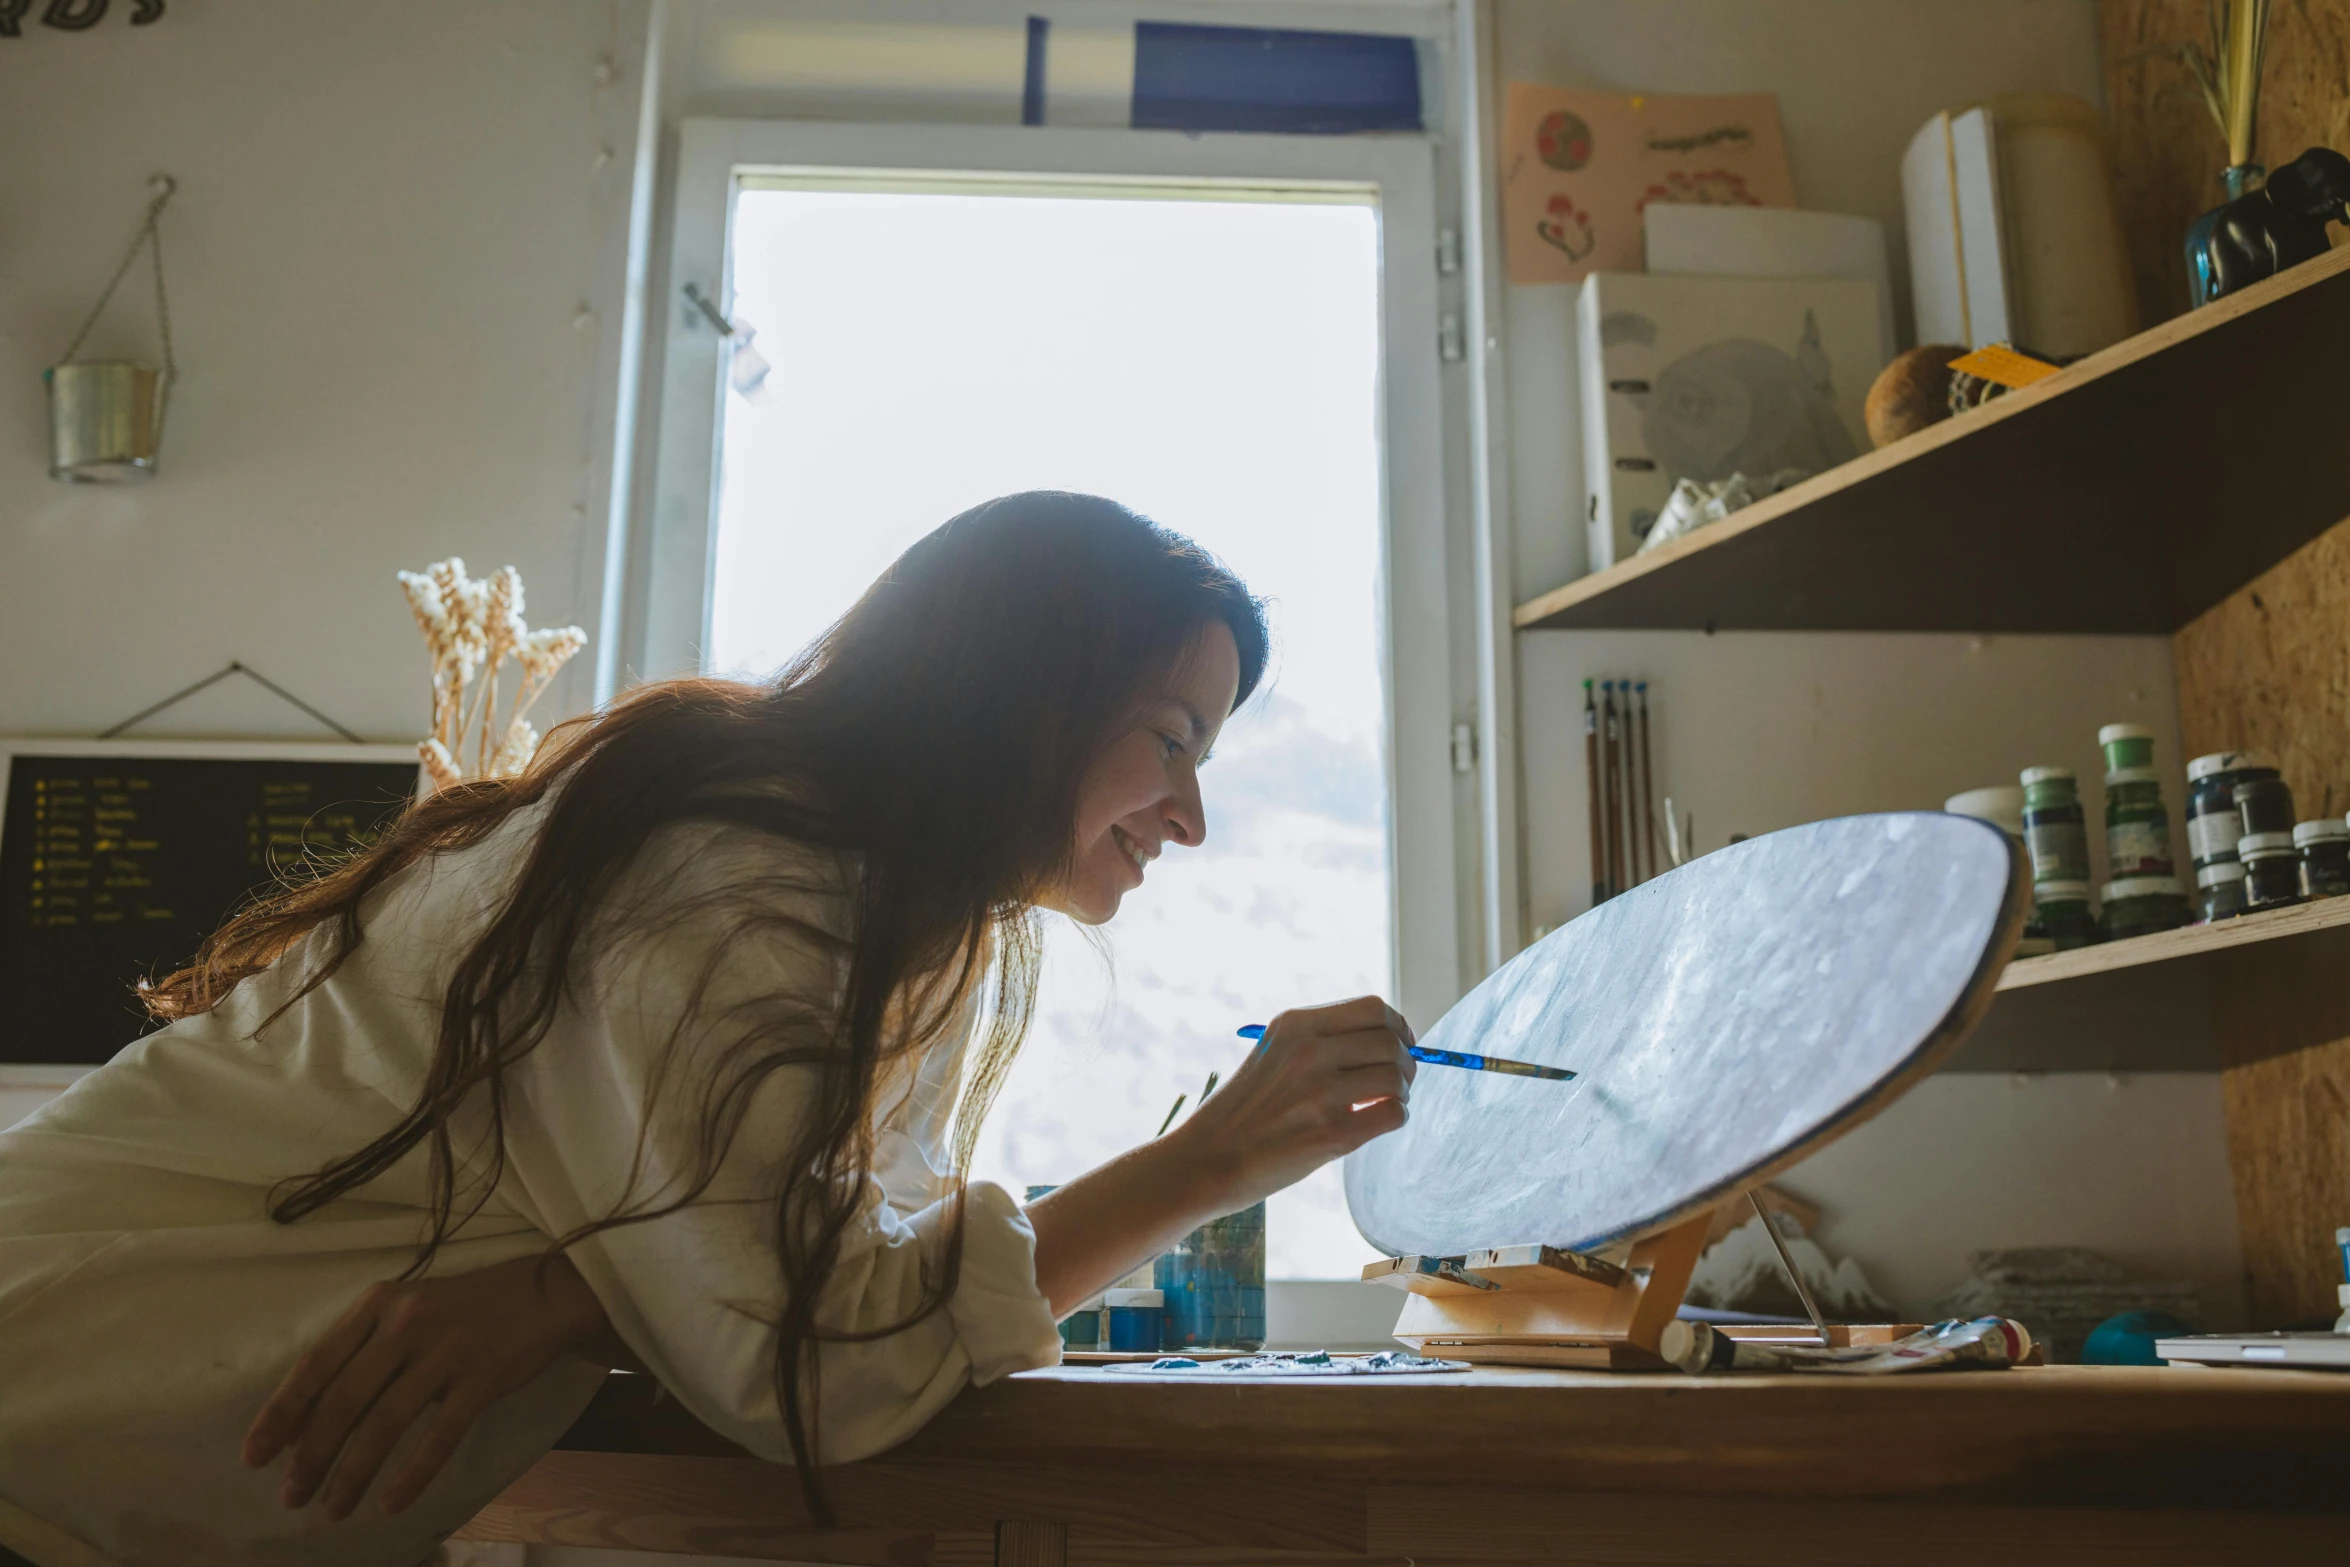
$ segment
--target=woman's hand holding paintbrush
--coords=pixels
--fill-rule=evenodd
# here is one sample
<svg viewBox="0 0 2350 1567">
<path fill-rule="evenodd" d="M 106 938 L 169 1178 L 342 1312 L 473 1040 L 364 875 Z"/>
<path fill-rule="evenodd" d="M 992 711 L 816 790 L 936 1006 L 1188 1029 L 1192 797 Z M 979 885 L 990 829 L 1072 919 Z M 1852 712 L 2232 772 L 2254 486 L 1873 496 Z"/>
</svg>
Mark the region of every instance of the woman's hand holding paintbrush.
<svg viewBox="0 0 2350 1567">
<path fill-rule="evenodd" d="M 1065 1312 L 1206 1221 L 1247 1207 L 1403 1123 L 1416 1064 L 1407 1052 L 1416 1040 L 1402 1017 L 1376 997 L 1281 1013 L 1268 1031 L 1273 1048 L 1259 1050 L 1162 1136 L 1040 1198 L 1027 1209 L 1035 1233 L 1037 1283 L 1057 1312 Z"/>
</svg>

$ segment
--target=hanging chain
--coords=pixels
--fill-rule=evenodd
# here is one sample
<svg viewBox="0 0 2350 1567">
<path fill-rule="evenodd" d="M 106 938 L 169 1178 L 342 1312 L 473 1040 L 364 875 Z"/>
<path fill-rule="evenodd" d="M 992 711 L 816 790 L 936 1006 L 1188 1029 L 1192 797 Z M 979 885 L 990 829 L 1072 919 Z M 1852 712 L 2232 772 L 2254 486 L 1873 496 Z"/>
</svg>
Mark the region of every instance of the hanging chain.
<svg viewBox="0 0 2350 1567">
<path fill-rule="evenodd" d="M 157 219 L 176 191 L 176 182 L 168 175 L 157 175 L 150 185 L 157 191 L 149 203 L 145 217 L 120 265 L 82 324 L 59 363 L 71 362 L 144 247 L 153 249 L 157 308 L 162 340 L 166 388 L 176 376 Z"/>
</svg>

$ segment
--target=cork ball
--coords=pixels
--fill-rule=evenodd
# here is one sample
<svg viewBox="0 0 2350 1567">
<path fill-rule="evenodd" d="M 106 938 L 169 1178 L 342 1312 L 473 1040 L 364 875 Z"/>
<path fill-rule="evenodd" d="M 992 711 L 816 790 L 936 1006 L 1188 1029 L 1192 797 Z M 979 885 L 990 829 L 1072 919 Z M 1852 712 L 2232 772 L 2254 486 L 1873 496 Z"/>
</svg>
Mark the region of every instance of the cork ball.
<svg viewBox="0 0 2350 1567">
<path fill-rule="evenodd" d="M 1951 377 L 1950 362 L 1968 352 L 1962 345 L 1934 344 L 1917 347 L 1900 354 L 1881 372 L 1869 390 L 1864 407 L 1865 425 L 1874 446 L 1882 448 L 1949 416 L 1948 390 Z"/>
</svg>

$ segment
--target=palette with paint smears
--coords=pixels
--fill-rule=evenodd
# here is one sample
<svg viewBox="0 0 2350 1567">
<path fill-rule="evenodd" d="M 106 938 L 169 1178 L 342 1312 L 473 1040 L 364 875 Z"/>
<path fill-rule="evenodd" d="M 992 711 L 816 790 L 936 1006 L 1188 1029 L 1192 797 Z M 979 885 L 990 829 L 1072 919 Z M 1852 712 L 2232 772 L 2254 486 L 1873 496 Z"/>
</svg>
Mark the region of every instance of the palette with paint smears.
<svg viewBox="0 0 2350 1567">
<path fill-rule="evenodd" d="M 1940 812 L 1840 818 L 1777 832 L 1708 854 L 1578 917 L 1502 966 L 1421 1036 L 1422 1044 L 1576 1069 L 1571 1084 L 1429 1069 L 1417 1074 L 1407 1127 L 1358 1149 L 1345 1163 L 1347 1201 L 1362 1235 L 1391 1256 L 1438 1259 L 1527 1246 L 1588 1253 L 1685 1223 L 1782 1170 L 1877 1113 L 1948 1057 L 1981 1017 L 2022 926 L 2030 891 L 2019 857 L 1998 829 Z"/>
</svg>

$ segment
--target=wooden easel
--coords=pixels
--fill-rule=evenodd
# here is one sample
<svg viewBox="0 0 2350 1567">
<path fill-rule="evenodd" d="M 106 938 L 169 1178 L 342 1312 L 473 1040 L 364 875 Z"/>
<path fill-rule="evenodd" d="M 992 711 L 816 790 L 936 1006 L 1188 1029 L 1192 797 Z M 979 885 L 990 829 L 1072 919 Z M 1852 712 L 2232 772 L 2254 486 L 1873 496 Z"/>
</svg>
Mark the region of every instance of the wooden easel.
<svg viewBox="0 0 2350 1567">
<path fill-rule="evenodd" d="M 1530 1244 L 1473 1252 L 1459 1258 L 1399 1257 L 1365 1267 L 1363 1276 L 1410 1292 L 1392 1335 L 1423 1355 L 1481 1363 L 1623 1370 L 1669 1370 L 1686 1350 L 1687 1334 L 1676 1317 L 1713 1217 L 1703 1213 L 1634 1243 L 1614 1257 Z"/>
<path fill-rule="evenodd" d="M 1452 1258 L 1403 1256 L 1368 1265 L 1362 1276 L 1410 1292 L 1392 1335 L 1422 1355 L 1488 1364 L 1616 1370 L 1676 1370 L 1691 1352 L 1694 1328 L 1676 1317 L 1698 1259 L 1708 1242 L 1715 1215 L 1706 1211 L 1630 1244 L 1593 1254 L 1534 1244 L 1491 1249 Z M 1917 1330 L 1913 1324 L 1813 1325 L 1809 1323 L 1716 1325 L 1713 1332 L 1733 1339 L 1842 1347 L 1885 1343 Z"/>
</svg>

